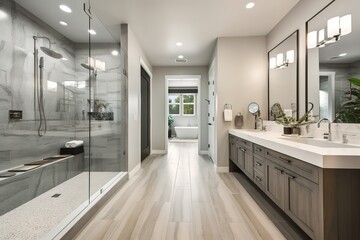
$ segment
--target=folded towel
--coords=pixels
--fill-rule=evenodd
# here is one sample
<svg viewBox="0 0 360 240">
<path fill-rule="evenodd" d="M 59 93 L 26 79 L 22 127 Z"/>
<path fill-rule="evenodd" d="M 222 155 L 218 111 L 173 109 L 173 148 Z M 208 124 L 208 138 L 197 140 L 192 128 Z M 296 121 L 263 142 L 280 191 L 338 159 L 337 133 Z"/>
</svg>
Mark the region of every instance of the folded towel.
<svg viewBox="0 0 360 240">
<path fill-rule="evenodd" d="M 230 109 L 225 109 L 224 112 L 224 121 L 229 122 L 233 121 L 232 120 L 232 110 Z"/>
<path fill-rule="evenodd" d="M 85 141 L 79 140 L 75 140 L 67 142 L 65 144 L 66 149 L 67 148 L 74 148 L 80 146 L 82 146 L 84 142 Z"/>
</svg>

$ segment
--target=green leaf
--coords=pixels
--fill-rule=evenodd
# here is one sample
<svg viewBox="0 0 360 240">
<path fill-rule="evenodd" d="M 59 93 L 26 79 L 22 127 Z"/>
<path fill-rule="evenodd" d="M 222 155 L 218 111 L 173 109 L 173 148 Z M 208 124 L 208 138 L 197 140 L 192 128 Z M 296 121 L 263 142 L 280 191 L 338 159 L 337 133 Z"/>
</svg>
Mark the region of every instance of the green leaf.
<svg viewBox="0 0 360 240">
<path fill-rule="evenodd" d="M 349 79 L 348 79 L 351 83 L 357 86 L 360 86 L 360 79 L 358 78 L 351 78 Z"/>
</svg>

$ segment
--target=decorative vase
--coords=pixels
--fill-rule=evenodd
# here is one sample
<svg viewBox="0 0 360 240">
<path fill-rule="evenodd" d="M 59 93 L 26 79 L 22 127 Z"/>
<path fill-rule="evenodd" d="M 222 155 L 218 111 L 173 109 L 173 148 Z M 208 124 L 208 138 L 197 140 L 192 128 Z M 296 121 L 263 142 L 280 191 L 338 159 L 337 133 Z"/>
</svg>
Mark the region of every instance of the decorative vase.
<svg viewBox="0 0 360 240">
<path fill-rule="evenodd" d="M 168 138 L 171 138 L 172 134 L 171 126 L 169 126 L 168 131 Z"/>
<path fill-rule="evenodd" d="M 292 127 L 283 127 L 283 134 L 292 134 Z"/>
</svg>

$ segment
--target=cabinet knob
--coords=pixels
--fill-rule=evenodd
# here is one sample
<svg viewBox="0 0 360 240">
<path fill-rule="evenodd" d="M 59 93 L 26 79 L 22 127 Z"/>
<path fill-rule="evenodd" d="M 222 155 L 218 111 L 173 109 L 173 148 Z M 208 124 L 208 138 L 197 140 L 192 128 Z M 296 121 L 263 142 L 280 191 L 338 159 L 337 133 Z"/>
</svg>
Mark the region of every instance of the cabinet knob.
<svg viewBox="0 0 360 240">
<path fill-rule="evenodd" d="M 287 173 L 285 173 L 289 178 L 294 179 L 297 177 L 291 175 Z"/>
<path fill-rule="evenodd" d="M 279 159 L 280 159 L 288 163 L 291 163 L 292 161 L 284 157 L 280 156 L 279 155 Z"/>
<path fill-rule="evenodd" d="M 284 171 L 283 170 L 276 167 L 274 167 L 275 169 L 276 170 L 280 172 L 282 175 Z"/>
<path fill-rule="evenodd" d="M 262 179 L 256 176 L 256 181 L 261 182 L 262 180 Z"/>
<path fill-rule="evenodd" d="M 256 162 L 255 165 L 258 166 L 262 166 L 262 164 L 258 162 Z"/>
</svg>

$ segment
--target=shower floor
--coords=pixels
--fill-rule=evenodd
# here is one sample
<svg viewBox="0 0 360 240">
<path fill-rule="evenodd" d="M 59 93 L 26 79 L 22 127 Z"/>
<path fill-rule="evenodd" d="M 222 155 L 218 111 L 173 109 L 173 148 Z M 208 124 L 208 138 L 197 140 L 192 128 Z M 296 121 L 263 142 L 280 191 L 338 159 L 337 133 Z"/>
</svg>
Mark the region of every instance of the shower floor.
<svg viewBox="0 0 360 240">
<path fill-rule="evenodd" d="M 51 230 L 60 224 L 67 217 L 84 203 L 88 202 L 89 188 L 89 172 L 84 172 L 55 187 L 39 196 L 24 204 L 1 216 L 0 217 L 0 239 L 40 239 L 47 235 Z M 119 172 L 90 172 L 90 177 L 91 193 L 94 193 L 119 174 Z"/>
</svg>

